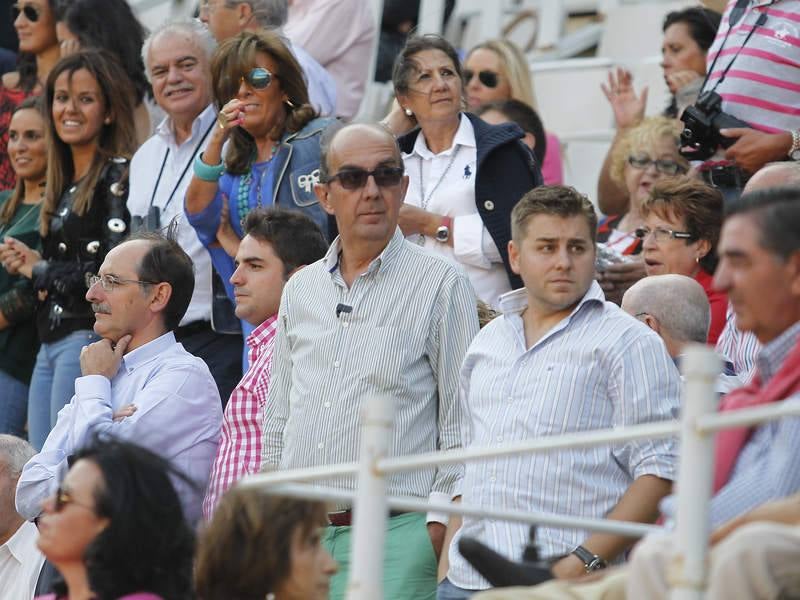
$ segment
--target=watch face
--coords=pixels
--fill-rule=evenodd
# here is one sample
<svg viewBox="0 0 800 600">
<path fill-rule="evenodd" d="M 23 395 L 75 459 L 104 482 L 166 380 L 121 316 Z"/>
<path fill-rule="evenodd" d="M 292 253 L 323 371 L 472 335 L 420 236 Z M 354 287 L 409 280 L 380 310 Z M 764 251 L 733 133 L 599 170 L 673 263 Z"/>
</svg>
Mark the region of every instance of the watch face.
<svg viewBox="0 0 800 600">
<path fill-rule="evenodd" d="M 449 228 L 445 226 L 442 226 L 437 229 L 436 233 L 436 237 L 437 241 L 444 242 L 448 241 L 450 232 L 449 233 Z"/>
</svg>

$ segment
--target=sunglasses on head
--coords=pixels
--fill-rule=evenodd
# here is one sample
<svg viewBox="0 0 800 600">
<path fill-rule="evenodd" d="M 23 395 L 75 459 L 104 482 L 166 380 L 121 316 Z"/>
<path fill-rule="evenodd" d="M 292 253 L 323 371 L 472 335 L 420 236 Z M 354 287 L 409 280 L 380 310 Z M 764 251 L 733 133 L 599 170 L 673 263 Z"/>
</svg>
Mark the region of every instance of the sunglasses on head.
<svg viewBox="0 0 800 600">
<path fill-rule="evenodd" d="M 404 169 L 400 167 L 395 167 L 383 166 L 370 171 L 363 169 L 347 169 L 340 171 L 336 174 L 329 177 L 327 182 L 331 182 L 338 179 L 342 187 L 348 190 L 355 190 L 364 187 L 370 175 L 374 177 L 376 184 L 381 187 L 390 187 L 398 185 L 403 177 Z"/>
<path fill-rule="evenodd" d="M 495 88 L 498 84 L 498 73 L 488 70 L 481 70 L 477 74 L 480 83 L 489 88 Z M 463 72 L 465 81 L 470 82 L 476 73 L 472 70 L 466 68 Z"/>
<path fill-rule="evenodd" d="M 240 78 L 240 83 L 245 82 L 254 89 L 266 89 L 271 83 L 273 79 L 277 79 L 278 77 L 265 68 L 261 67 L 256 67 Z"/>
<path fill-rule="evenodd" d="M 33 23 L 37 22 L 40 16 L 40 9 L 33 5 L 27 4 L 21 6 L 18 4 L 11 5 L 11 14 L 12 22 L 15 21 L 19 17 L 20 13 L 23 13 L 28 21 Z"/>
</svg>

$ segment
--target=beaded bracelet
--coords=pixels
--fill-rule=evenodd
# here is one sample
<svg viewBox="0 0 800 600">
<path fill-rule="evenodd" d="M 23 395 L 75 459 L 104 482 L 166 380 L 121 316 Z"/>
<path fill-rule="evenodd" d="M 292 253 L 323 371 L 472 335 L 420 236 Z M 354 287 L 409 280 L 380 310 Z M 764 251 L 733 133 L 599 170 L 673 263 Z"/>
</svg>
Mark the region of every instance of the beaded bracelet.
<svg viewBox="0 0 800 600">
<path fill-rule="evenodd" d="M 202 152 L 195 157 L 193 165 L 194 174 L 201 180 L 211 182 L 217 182 L 222 175 L 225 169 L 223 161 L 216 165 L 209 165 L 202 161 Z"/>
</svg>

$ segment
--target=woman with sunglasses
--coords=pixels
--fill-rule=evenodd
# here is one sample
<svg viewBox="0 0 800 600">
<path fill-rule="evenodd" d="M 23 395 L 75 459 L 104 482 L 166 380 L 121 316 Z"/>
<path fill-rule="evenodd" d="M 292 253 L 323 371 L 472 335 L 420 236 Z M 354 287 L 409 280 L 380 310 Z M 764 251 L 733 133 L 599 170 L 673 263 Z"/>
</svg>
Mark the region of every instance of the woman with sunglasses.
<svg viewBox="0 0 800 600">
<path fill-rule="evenodd" d="M 186 193 L 185 210 L 201 241 L 208 248 L 213 263 L 225 284 L 229 297 L 234 298 L 229 280 L 234 270 L 233 255 L 243 234 L 241 223 L 251 208 L 275 206 L 302 211 L 319 225 L 324 232 L 330 233 L 328 217 L 319 204 L 313 190 L 314 184 L 319 181 L 320 135 L 333 120 L 318 118 L 316 110 L 311 106 L 301 68 L 280 37 L 271 31 L 242 33 L 223 42 L 214 53 L 211 65 L 213 89 L 219 111 L 217 126 L 213 128 L 207 147 L 194 163 L 194 174 Z M 223 147 L 227 142 L 227 149 L 223 161 Z"/>
<path fill-rule="evenodd" d="M 145 29 L 138 20 L 126 0 L 70 0 L 60 4 L 57 13 L 56 33 L 60 46 L 62 58 L 81 49 L 92 48 L 106 50 L 120 63 L 134 90 L 134 118 L 137 146 L 147 140 L 152 134 L 148 100 L 152 98 L 151 88 L 147 80 L 141 52 L 145 36 Z M 153 121 L 158 122 L 164 115 L 160 112 Z"/>
<path fill-rule="evenodd" d="M 9 434 L 24 438 L 27 415 L 28 388 L 39 344 L 34 319 L 36 300 L 30 281 L 23 277 L 9 274 L 5 269 L 0 269 L 0 434 Z M 41 98 L 29 97 L 13 110 L 10 121 L 8 150 L 11 164 L 18 179 L 15 189 L 0 192 L 0 240 L 8 236 L 16 237 L 34 249 L 40 246 L 39 211 L 44 193 L 47 163 L 46 158 L 45 127 Z"/>
<path fill-rule="evenodd" d="M 28 406 L 29 442 L 39 450 L 56 421 L 58 412 L 74 394 L 74 380 L 81 375 L 79 360 L 81 348 L 95 339 L 93 307 L 85 300 L 88 277 L 97 272 L 107 252 L 128 234 L 129 216 L 125 205 L 127 194 L 127 166 L 135 140 L 131 100 L 133 93 L 119 64 L 105 52 L 89 49 L 66 57 L 57 64 L 48 77 L 45 92 L 48 147 L 45 195 L 40 214 L 41 254 L 16 238 L 6 237 L 0 248 L 0 260 L 10 273 L 19 273 L 32 280 L 39 299 L 36 318 L 40 347 L 31 381 Z"/>
<path fill-rule="evenodd" d="M 711 322 L 708 335 L 708 343 L 714 345 L 726 323 L 727 295 L 713 289 L 712 281 L 718 260 L 716 249 L 723 221 L 723 197 L 720 191 L 699 180 L 688 177 L 672 177 L 656 182 L 640 209 L 645 222 L 636 232 L 637 237 L 642 240 L 644 264 L 647 275 L 678 274 L 692 277 L 701 284 L 708 298 L 711 308 Z"/>
<path fill-rule="evenodd" d="M 8 138 L 8 126 L 14 108 L 28 96 L 41 94 L 49 72 L 61 56 L 55 31 L 54 0 L 20 0 L 12 6 L 11 17 L 19 39 L 19 57 L 16 71 L 4 74 L 0 88 L 0 190 L 13 189 L 15 182 L 14 171 L 10 163 L 7 150 Z"/>
<path fill-rule="evenodd" d="M 135 444 L 108 439 L 95 441 L 74 455 L 71 467 L 54 495 L 43 504 L 43 514 L 39 520 L 38 547 L 48 560 L 55 565 L 63 579 L 55 582 L 52 594 L 40 596 L 39 600 L 180 600 L 191 598 L 193 534 L 185 520 L 179 498 L 170 478 L 182 478 L 166 460 Z"/>
<path fill-rule="evenodd" d="M 524 55 L 513 43 L 506 40 L 498 39 L 481 43 L 470 50 L 464 62 L 464 83 L 468 110 L 474 112 L 487 103 L 509 100 L 519 100 L 535 110 L 536 102 L 529 68 Z M 544 158 L 541 164 L 542 177 L 546 185 L 558 185 L 563 183 L 563 167 L 559 138 L 554 134 L 547 131 Z M 495 123 L 510 122 L 507 118 L 503 120 L 491 120 L 486 122 Z"/>
<path fill-rule="evenodd" d="M 410 181 L 399 221 L 402 231 L 411 240 L 458 263 L 465 269 L 479 298 L 495 307 L 500 295 L 523 284 L 509 266 L 507 248 L 510 237 L 510 212 L 524 193 L 542 183 L 541 175 L 530 151 L 521 141 L 522 134 L 518 128 L 507 125 L 491 126 L 470 113 L 462 113 L 463 91 L 461 67 L 455 49 L 445 40 L 436 34 L 410 38 L 395 63 L 393 77 L 396 99 L 405 113 L 415 117 L 420 127 L 398 139 Z"/>
<path fill-rule="evenodd" d="M 598 273 L 598 279 L 609 300 L 619 303 L 625 290 L 645 275 L 644 264 L 641 259 L 642 241 L 636 234 L 636 230 L 644 225 L 644 217 L 641 209 L 654 184 L 662 178 L 686 173 L 689 165 L 679 153 L 680 122 L 664 117 L 653 117 L 644 120 L 641 124 L 629 130 L 614 148 L 612 157 L 611 174 L 615 181 L 627 190 L 629 210 L 621 214 L 609 216 L 601 220 L 598 227 L 597 243 L 604 244 L 609 252 L 621 257 L 635 258 L 604 266 Z"/>
</svg>

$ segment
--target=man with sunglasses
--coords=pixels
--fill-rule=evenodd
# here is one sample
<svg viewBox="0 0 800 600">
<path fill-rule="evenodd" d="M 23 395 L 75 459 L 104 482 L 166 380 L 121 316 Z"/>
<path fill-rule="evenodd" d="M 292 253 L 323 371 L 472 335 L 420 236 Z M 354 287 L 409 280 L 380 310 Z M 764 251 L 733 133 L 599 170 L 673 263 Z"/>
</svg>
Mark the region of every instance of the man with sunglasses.
<svg viewBox="0 0 800 600">
<path fill-rule="evenodd" d="M 192 261 L 175 240 L 175 229 L 172 225 L 165 234 L 141 231 L 109 251 L 97 275 L 86 279 L 89 286 L 86 296 L 96 316 L 94 331 L 104 339 L 82 348 L 80 359 L 82 376 L 75 380 L 75 395 L 59 413 L 56 425 L 48 436 L 41 451 L 25 465 L 17 486 L 16 503 L 18 512 L 31 521 L 40 514 L 42 500 L 52 493 L 53 486 L 66 472 L 70 457 L 97 435 L 108 435 L 135 441 L 171 461 L 190 481 L 174 480 L 186 517 L 192 523 L 199 520 L 203 492 L 206 487 L 219 439 L 222 416 L 221 403 L 215 382 L 203 360 L 189 354 L 175 338 L 175 331 L 189 304 L 194 284 Z"/>
<path fill-rule="evenodd" d="M 323 158 L 315 191 L 325 211 L 335 216 L 339 234 L 324 259 L 299 271 L 286 284 L 280 306 L 269 395 L 265 409 L 264 466 L 283 469 L 356 461 L 359 453 L 360 411 L 365 396 L 378 393 L 390 394 L 397 405 L 391 446 L 393 455 L 412 454 L 461 446 L 461 411 L 458 400 L 458 369 L 467 347 L 478 328 L 475 295 L 464 272 L 445 259 L 406 241 L 397 224 L 408 182 L 395 138 L 379 125 L 347 125 L 323 142 Z M 385 551 L 384 594 L 394 600 L 419 600 L 435 598 L 437 561 L 443 543 L 446 515 L 393 512 L 390 519 Z M 394 476 L 388 480 L 387 493 L 449 502 L 457 492 L 462 469 L 456 465 Z M 330 514 L 324 541 L 341 567 L 331 582 L 331 599 L 343 598 L 348 576 L 352 514 L 347 504 Z M 332 483 L 339 488 L 355 490 L 355 481 L 351 477 Z"/>
<path fill-rule="evenodd" d="M 243 31 L 270 30 L 276 32 L 294 55 L 302 69 L 306 80 L 310 102 L 319 112 L 321 116 L 331 116 L 335 114 L 337 96 L 335 80 L 321 64 L 298 44 L 294 44 L 284 35 L 283 30 L 288 18 L 288 0 L 200 0 L 200 20 L 205 23 L 219 44 Z"/>
</svg>

